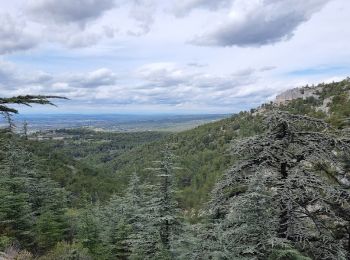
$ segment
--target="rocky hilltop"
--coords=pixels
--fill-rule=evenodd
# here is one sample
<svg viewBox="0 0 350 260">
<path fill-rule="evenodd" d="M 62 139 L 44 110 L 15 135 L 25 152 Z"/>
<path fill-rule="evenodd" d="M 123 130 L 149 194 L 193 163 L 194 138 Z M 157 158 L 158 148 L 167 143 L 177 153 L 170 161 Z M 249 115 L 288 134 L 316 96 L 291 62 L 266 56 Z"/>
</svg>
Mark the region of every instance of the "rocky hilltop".
<svg viewBox="0 0 350 260">
<path fill-rule="evenodd" d="M 317 98 L 319 96 L 316 94 L 322 90 L 322 86 L 311 87 L 307 86 L 305 87 L 300 87 L 292 89 L 287 90 L 276 96 L 275 103 L 278 104 L 284 104 L 289 101 L 300 98 L 305 99 L 309 97 L 313 97 Z"/>
</svg>

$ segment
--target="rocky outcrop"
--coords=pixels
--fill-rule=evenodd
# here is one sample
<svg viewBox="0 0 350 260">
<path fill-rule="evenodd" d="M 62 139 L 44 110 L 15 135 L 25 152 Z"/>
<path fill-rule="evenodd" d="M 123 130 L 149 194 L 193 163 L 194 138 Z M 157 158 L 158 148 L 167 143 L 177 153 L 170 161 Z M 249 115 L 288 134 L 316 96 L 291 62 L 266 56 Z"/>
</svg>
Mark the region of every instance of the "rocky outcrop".
<svg viewBox="0 0 350 260">
<path fill-rule="evenodd" d="M 319 90 L 321 89 L 318 87 L 305 87 L 301 88 L 297 88 L 291 89 L 281 93 L 282 94 L 277 95 L 274 103 L 278 104 L 283 104 L 287 103 L 287 102 L 295 99 L 302 98 L 304 99 L 309 97 L 313 97 L 318 98 L 317 94 L 316 94 L 318 89 Z"/>
<path fill-rule="evenodd" d="M 0 252 L 0 260 L 8 260 L 9 258 L 9 256 L 3 252 Z"/>
</svg>

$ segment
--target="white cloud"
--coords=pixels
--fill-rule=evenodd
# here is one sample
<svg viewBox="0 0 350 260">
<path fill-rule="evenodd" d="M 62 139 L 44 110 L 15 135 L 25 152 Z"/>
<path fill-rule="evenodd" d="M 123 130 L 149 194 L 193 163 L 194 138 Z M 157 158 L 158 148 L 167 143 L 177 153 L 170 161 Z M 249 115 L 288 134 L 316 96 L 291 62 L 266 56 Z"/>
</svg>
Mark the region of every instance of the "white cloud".
<svg viewBox="0 0 350 260">
<path fill-rule="evenodd" d="M 217 75 L 201 72 L 197 70 L 179 66 L 173 63 L 155 63 L 142 66 L 137 72 L 140 77 L 145 81 L 137 87 L 141 93 L 147 96 L 147 102 L 154 103 L 161 103 L 171 105 L 178 105 L 191 103 L 202 104 L 215 104 L 228 105 L 233 103 L 237 99 L 246 97 L 254 93 L 254 84 L 258 83 L 259 77 L 256 71 L 250 68 L 236 71 L 229 74 Z M 265 90 L 264 98 L 268 92 L 271 96 L 271 90 Z M 250 91 L 245 91 L 249 85 Z"/>
<path fill-rule="evenodd" d="M 0 94 L 8 96 L 26 94 L 40 94 L 45 95 L 49 94 L 66 96 L 70 98 L 89 99 L 93 98 L 99 88 L 106 86 L 112 86 L 116 84 L 117 80 L 117 76 L 111 70 L 104 68 L 85 73 L 74 73 L 54 75 L 40 71 L 26 71 L 17 67 L 13 64 L 8 62 L 0 61 Z"/>
<path fill-rule="evenodd" d="M 116 84 L 117 78 L 116 74 L 110 70 L 105 68 L 101 68 L 101 69 L 96 70 L 86 74 L 81 74 L 68 76 L 67 79 L 68 83 L 73 87 L 80 88 L 95 88 L 103 86 L 111 86 L 115 84 Z"/>
<path fill-rule="evenodd" d="M 25 73 L 10 63 L 6 63 L 7 69 L 0 70 L 0 91 L 9 95 L 32 94 L 51 94 L 65 96 L 72 99 L 84 101 L 92 101 L 96 104 L 102 104 L 111 103 L 115 104 L 150 105 L 154 105 L 161 104 L 167 106 L 177 106 L 190 103 L 198 105 L 211 104 L 211 105 L 219 103 L 224 106 L 229 105 L 233 102 L 238 99 L 250 98 L 255 92 L 253 84 L 260 82 L 256 71 L 251 69 L 242 70 L 226 75 L 213 75 L 173 63 L 157 63 L 147 64 L 137 69 L 134 75 L 138 79 L 138 83 L 118 84 L 116 73 L 106 68 L 99 69 L 86 73 L 75 73 L 56 75 L 52 75 L 42 72 L 29 72 Z M 266 98 L 266 88 L 263 95 L 260 93 L 260 89 L 257 89 L 258 94 Z M 129 74 L 124 76 L 129 78 L 133 74 Z M 12 88 L 7 87 L 11 83 Z M 250 86 L 249 90 L 246 86 Z"/>
<path fill-rule="evenodd" d="M 348 46 L 350 35 L 348 28 L 350 4 L 349 0 L 220 0 L 216 1 L 200 0 L 173 0 L 169 1 L 149 0 L 116 0 L 114 7 L 91 0 L 81 14 L 76 9 L 76 1 L 27 1 L 31 7 L 23 7 L 23 0 L 12 0 L 0 5 L 9 14 L 0 16 L 0 56 L 0 96 L 20 94 L 56 94 L 70 97 L 73 104 L 96 107 L 118 105 L 126 110 L 130 107 L 153 107 L 175 111 L 179 108 L 185 108 L 221 111 L 234 111 L 255 106 L 283 90 L 304 83 L 316 83 L 328 78 L 348 76 L 350 53 Z M 205 46 L 187 44 L 188 39 L 194 38 L 198 33 L 197 43 Z M 45 13 L 35 14 L 35 5 Z M 326 69 L 314 73 L 318 66 Z M 91 10 L 93 4 L 97 10 Z"/>
</svg>

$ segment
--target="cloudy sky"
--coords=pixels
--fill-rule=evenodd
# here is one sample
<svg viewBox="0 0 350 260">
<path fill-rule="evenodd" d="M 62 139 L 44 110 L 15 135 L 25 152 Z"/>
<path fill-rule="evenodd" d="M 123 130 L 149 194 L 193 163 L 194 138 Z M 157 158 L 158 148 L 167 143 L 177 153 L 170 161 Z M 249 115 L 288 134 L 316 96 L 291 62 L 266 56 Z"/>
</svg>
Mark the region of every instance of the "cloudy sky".
<svg viewBox="0 0 350 260">
<path fill-rule="evenodd" d="M 124 0 L 13 0 L 0 2 L 0 96 L 11 96 L 25 94 L 61 95 L 68 97 L 70 101 L 59 102 L 59 108 L 34 108 L 28 111 L 35 113 L 41 111 L 55 113 L 230 113 L 257 106 L 262 103 L 273 99 L 275 95 L 286 89 L 302 85 L 342 79 L 350 75 L 350 0 Z"/>
</svg>

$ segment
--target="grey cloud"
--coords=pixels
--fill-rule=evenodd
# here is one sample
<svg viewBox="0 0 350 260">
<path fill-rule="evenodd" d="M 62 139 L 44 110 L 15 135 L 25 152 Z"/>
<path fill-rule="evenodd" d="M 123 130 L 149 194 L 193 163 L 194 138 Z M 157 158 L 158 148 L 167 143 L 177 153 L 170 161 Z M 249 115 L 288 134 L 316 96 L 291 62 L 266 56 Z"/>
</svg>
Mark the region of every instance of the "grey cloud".
<svg viewBox="0 0 350 260">
<path fill-rule="evenodd" d="M 67 24 L 71 23 L 75 23 L 79 24 L 83 26 L 89 21 L 99 18 L 102 14 L 108 10 L 112 9 L 115 5 L 115 0 L 58 0 L 38 0 L 36 1 L 30 1 L 27 8 L 28 13 L 35 19 L 41 22 L 48 23 Z"/>
<path fill-rule="evenodd" d="M 262 72 L 274 70 L 278 67 L 274 66 L 266 66 L 261 68 L 260 69 L 261 73 Z"/>
<path fill-rule="evenodd" d="M 204 64 L 196 62 L 190 62 L 186 64 L 188 65 L 187 66 L 191 67 L 195 67 L 200 68 L 207 67 L 208 65 L 209 64 Z"/>
<path fill-rule="evenodd" d="M 313 14 L 319 11 L 329 0 L 286 0 L 282 1 L 272 0 L 265 0 L 258 3 L 247 11 L 244 11 L 244 4 L 243 0 L 236 0 L 233 11 L 239 11 L 244 17 L 235 18 L 225 18 L 215 29 L 208 33 L 196 37 L 191 43 L 198 45 L 217 46 L 239 46 L 243 47 L 256 46 L 260 46 L 286 40 L 291 38 L 296 28 L 301 24 L 309 20 Z"/>
<path fill-rule="evenodd" d="M 176 0 L 173 9 L 173 11 L 176 16 L 184 16 L 196 9 L 203 9 L 216 10 L 220 8 L 228 7 L 231 3 L 234 0 L 178 0 L 177 2 Z"/>
<path fill-rule="evenodd" d="M 19 22 L 7 14 L 0 14 L 0 55 L 14 52 L 18 51 L 22 51 L 34 48 L 38 43 L 34 36 L 29 34 L 24 31 L 25 27 L 24 23 Z"/>
<path fill-rule="evenodd" d="M 26 7 L 26 13 L 31 20 L 37 22 L 42 26 L 40 31 L 42 41 L 58 43 L 70 48 L 82 48 L 91 46 L 96 44 L 105 37 L 113 37 L 115 32 L 105 26 L 100 30 L 96 32 L 87 23 L 95 20 L 102 16 L 107 11 L 115 7 L 115 0 L 58 0 L 37 0 L 35 1 L 29 1 Z"/>
<path fill-rule="evenodd" d="M 255 69 L 249 68 L 244 68 L 246 69 L 241 69 L 236 71 L 232 73 L 232 75 L 237 76 L 249 76 L 254 74 L 255 73 Z"/>
<path fill-rule="evenodd" d="M 156 11 L 156 4 L 154 0 L 133 0 L 131 4 L 131 8 L 130 11 L 129 16 L 137 22 L 138 30 L 139 31 L 135 31 L 129 30 L 128 33 L 129 35 L 134 36 L 141 36 L 150 32 L 152 26 L 154 22 L 154 15 Z"/>
<path fill-rule="evenodd" d="M 104 15 L 105 12 L 114 8 L 118 8 L 125 7 L 129 9 L 129 16 L 136 24 L 136 28 L 126 30 L 128 35 L 137 36 L 141 36 L 149 32 L 154 21 L 154 17 L 157 7 L 155 0 L 132 0 L 128 1 L 124 0 L 62 0 L 58 1 L 54 0 L 39 0 L 32 1 L 27 5 L 26 12 L 32 20 L 40 23 L 43 27 L 42 34 L 43 38 L 51 42 L 58 42 L 70 48 L 82 48 L 92 46 L 98 43 L 101 39 L 108 38 L 113 38 L 122 31 L 114 26 L 116 25 L 92 23 Z"/>
</svg>

